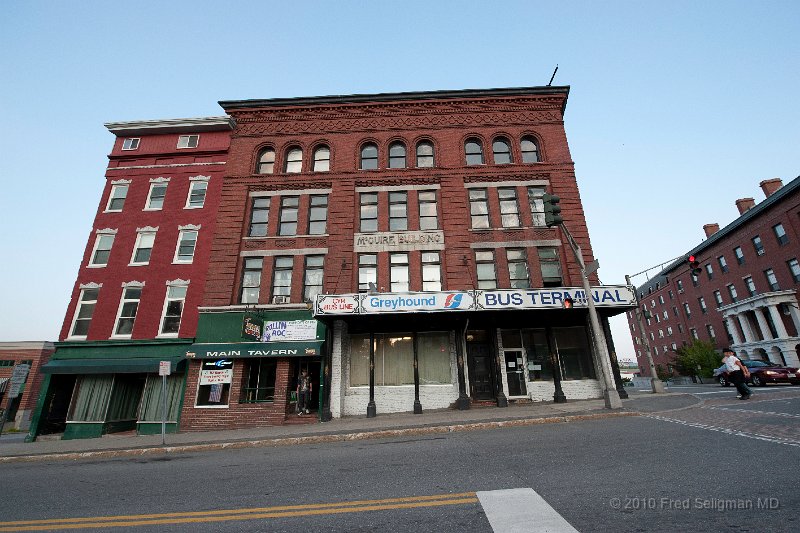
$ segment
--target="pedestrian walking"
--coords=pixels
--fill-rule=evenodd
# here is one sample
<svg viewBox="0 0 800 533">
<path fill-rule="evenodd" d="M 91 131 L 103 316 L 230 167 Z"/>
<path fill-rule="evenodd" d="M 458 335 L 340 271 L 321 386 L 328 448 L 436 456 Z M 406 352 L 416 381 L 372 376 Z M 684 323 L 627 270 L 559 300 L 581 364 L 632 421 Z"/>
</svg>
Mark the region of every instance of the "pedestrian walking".
<svg viewBox="0 0 800 533">
<path fill-rule="evenodd" d="M 309 414 L 309 406 L 312 387 L 310 378 L 306 369 L 303 369 L 300 376 L 298 377 L 297 390 L 297 396 L 298 400 L 297 407 L 297 412 L 300 414 Z"/>
<path fill-rule="evenodd" d="M 750 376 L 749 369 L 735 356 L 734 351 L 730 348 L 724 348 L 722 360 L 728 373 L 728 381 L 735 385 L 739 394 L 739 399 L 744 400 L 749 399 L 752 393 L 746 383 Z"/>
</svg>

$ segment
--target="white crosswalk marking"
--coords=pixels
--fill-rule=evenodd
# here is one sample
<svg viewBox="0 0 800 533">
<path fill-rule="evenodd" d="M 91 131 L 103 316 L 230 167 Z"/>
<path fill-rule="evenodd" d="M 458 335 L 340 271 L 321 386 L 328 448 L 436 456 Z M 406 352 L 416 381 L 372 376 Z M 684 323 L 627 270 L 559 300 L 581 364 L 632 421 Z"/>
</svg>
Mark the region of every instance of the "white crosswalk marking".
<svg viewBox="0 0 800 533">
<path fill-rule="evenodd" d="M 579 533 L 537 493 L 532 488 L 517 488 L 512 489 L 489 491 L 478 491 L 477 496 L 495 533 Z"/>
</svg>

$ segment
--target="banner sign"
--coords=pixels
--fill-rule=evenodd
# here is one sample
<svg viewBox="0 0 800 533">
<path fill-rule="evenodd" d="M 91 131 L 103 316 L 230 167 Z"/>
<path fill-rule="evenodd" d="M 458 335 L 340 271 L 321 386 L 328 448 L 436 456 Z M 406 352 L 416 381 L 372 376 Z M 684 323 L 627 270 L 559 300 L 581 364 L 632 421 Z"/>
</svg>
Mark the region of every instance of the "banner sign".
<svg viewBox="0 0 800 533">
<path fill-rule="evenodd" d="M 556 288 L 483 291 L 485 290 L 445 292 L 394 293 L 330 295 L 317 295 L 313 315 L 381 314 L 386 313 L 465 311 L 543 309 L 562 308 L 565 299 L 572 298 L 574 307 L 588 307 L 588 298 L 583 288 L 568 287 Z M 636 301 L 634 288 L 623 285 L 591 287 L 591 297 L 595 307 L 636 307 Z"/>
<path fill-rule="evenodd" d="M 233 374 L 233 369 L 209 370 L 203 369 L 200 374 L 200 380 L 199 385 L 207 385 L 231 383 Z"/>
<path fill-rule="evenodd" d="M 260 341 L 263 333 L 263 320 L 260 318 L 248 315 L 244 315 L 243 321 L 242 338 L 245 340 Z"/>
<path fill-rule="evenodd" d="M 317 333 L 317 320 L 296 320 L 294 321 L 268 321 L 264 323 L 262 339 L 263 342 L 280 341 L 287 341 L 310 340 L 316 339 Z"/>
<path fill-rule="evenodd" d="M 308 341 L 257 343 L 252 342 L 238 343 L 203 343 L 193 344 L 190 350 L 186 352 L 186 358 L 191 359 L 211 359 L 222 358 L 226 359 L 239 358 L 288 357 L 298 357 L 317 356 L 321 355 L 322 340 Z"/>
<path fill-rule="evenodd" d="M 233 360 L 218 359 L 220 360 L 211 360 L 203 361 L 201 367 L 202 370 L 231 370 L 233 367 Z"/>
</svg>

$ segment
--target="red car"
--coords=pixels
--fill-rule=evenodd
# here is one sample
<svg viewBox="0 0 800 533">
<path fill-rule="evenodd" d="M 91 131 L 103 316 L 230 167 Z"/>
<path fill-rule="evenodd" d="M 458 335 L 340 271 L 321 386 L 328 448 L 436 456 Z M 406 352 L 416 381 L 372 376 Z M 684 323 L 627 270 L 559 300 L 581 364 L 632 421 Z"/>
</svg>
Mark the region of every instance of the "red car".
<svg viewBox="0 0 800 533">
<path fill-rule="evenodd" d="M 757 360 L 742 360 L 742 363 L 747 367 L 750 372 L 750 377 L 748 382 L 755 386 L 765 386 L 769 383 L 790 383 L 793 385 L 800 385 L 800 374 L 798 374 L 798 368 L 781 366 L 776 364 Z M 723 372 L 718 375 L 718 380 L 721 385 L 726 387 L 730 385 L 727 372 Z"/>
</svg>

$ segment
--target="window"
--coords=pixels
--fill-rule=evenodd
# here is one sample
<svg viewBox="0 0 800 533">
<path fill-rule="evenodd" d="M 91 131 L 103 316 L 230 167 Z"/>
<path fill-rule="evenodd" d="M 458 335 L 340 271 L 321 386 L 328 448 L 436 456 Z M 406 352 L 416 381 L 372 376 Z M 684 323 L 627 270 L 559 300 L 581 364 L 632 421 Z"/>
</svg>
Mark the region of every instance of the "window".
<svg viewBox="0 0 800 533">
<path fill-rule="evenodd" d="M 442 291 L 441 276 L 440 257 L 438 252 L 422 252 L 421 256 L 422 272 L 422 291 Z"/>
<path fill-rule="evenodd" d="M 313 169 L 314 172 L 321 172 L 330 170 L 330 151 L 329 147 L 324 145 L 316 148 L 314 152 L 314 156 Z"/>
<path fill-rule="evenodd" d="M 390 255 L 390 272 L 391 292 L 409 292 L 409 270 L 408 253 L 394 253 Z"/>
<path fill-rule="evenodd" d="M 177 247 L 173 263 L 192 263 L 197 241 L 198 231 L 197 229 L 182 229 L 179 233 Z"/>
<path fill-rule="evenodd" d="M 182 313 L 187 292 L 188 287 L 185 285 L 167 285 L 166 297 L 162 316 L 160 332 L 161 335 L 178 335 Z"/>
<path fill-rule="evenodd" d="M 678 326 L 678 330 L 680 333 L 684 333 L 683 325 L 679 323 Z"/>
<path fill-rule="evenodd" d="M 673 313 L 676 318 L 679 317 L 679 314 L 677 306 L 673 306 Z"/>
<path fill-rule="evenodd" d="M 275 154 L 274 149 L 270 148 L 265 148 L 260 154 L 258 159 L 257 170 L 257 174 L 271 174 L 274 172 Z"/>
<path fill-rule="evenodd" d="M 187 201 L 185 208 L 202 208 L 205 202 L 208 184 L 207 179 L 197 179 L 191 178 L 191 179 Z"/>
<path fill-rule="evenodd" d="M 557 287 L 562 285 L 562 279 L 558 249 L 554 247 L 539 247 L 538 253 L 544 287 Z"/>
<path fill-rule="evenodd" d="M 106 266 L 108 262 L 116 231 L 112 232 L 102 232 L 98 231 L 91 258 L 88 266 Z"/>
<path fill-rule="evenodd" d="M 741 265 L 745 262 L 742 248 L 737 246 L 734 250 L 734 251 L 737 261 L 738 264 Z"/>
<path fill-rule="evenodd" d="M 283 196 L 281 200 L 279 235 L 282 236 L 297 235 L 297 230 L 299 197 L 293 196 Z"/>
<path fill-rule="evenodd" d="M 757 255 L 762 255 L 764 254 L 764 250 L 762 242 L 760 238 L 760 236 L 756 236 L 751 239 L 752 243 Z"/>
<path fill-rule="evenodd" d="M 406 168 L 406 146 L 401 142 L 394 142 L 389 147 L 389 168 Z"/>
<path fill-rule="evenodd" d="M 679 293 L 683 293 L 684 291 L 682 280 L 677 280 L 677 286 Z"/>
<path fill-rule="evenodd" d="M 699 284 L 699 278 L 697 275 L 693 274 L 692 273 L 691 278 L 693 286 L 697 287 Z"/>
<path fill-rule="evenodd" d="M 730 284 L 727 286 L 729 293 L 732 302 L 737 302 L 738 300 L 738 296 L 737 291 L 734 285 Z"/>
<path fill-rule="evenodd" d="M 359 271 L 358 275 L 359 285 L 359 292 L 365 292 L 371 289 L 370 284 L 377 287 L 377 255 L 373 254 L 363 254 L 358 256 Z"/>
<path fill-rule="evenodd" d="M 177 149 L 185 148 L 197 148 L 199 141 L 199 135 L 180 135 L 178 140 Z"/>
<path fill-rule="evenodd" d="M 92 317 L 97 301 L 99 293 L 99 287 L 95 288 L 82 288 L 80 294 L 70 336 L 75 337 L 83 337 L 87 336 Z"/>
<path fill-rule="evenodd" d="M 365 170 L 378 169 L 378 147 L 373 143 L 368 143 L 362 146 L 361 152 L 360 169 Z"/>
<path fill-rule="evenodd" d="M 510 145 L 507 139 L 501 137 L 494 140 L 492 145 L 493 153 L 493 159 L 495 164 L 509 164 L 513 162 Z"/>
<path fill-rule="evenodd" d="M 476 251 L 475 253 L 477 274 L 477 289 L 496 289 L 497 287 L 494 258 L 494 251 Z"/>
<path fill-rule="evenodd" d="M 360 232 L 377 232 L 378 228 L 378 197 L 377 193 L 361 193 L 360 198 Z"/>
<path fill-rule="evenodd" d="M 787 262 L 792 277 L 795 282 L 800 282 L 800 264 L 795 257 Z"/>
<path fill-rule="evenodd" d="M 663 311 L 663 316 L 664 320 L 667 320 L 668 318 L 668 311 L 666 310 Z"/>
<path fill-rule="evenodd" d="M 685 314 L 686 314 L 687 318 L 691 317 L 691 311 L 688 303 L 684 303 L 683 305 Z"/>
<path fill-rule="evenodd" d="M 147 210 L 159 210 L 163 208 L 168 182 L 162 182 L 157 182 L 151 183 L 150 190 L 148 196 L 146 207 Z"/>
<path fill-rule="evenodd" d="M 529 187 L 527 191 L 528 193 L 528 199 L 532 216 L 533 226 L 545 226 L 544 204 L 542 198 L 545 192 L 545 189 L 540 187 Z"/>
<path fill-rule="evenodd" d="M 713 279 L 713 267 L 710 263 L 705 265 L 705 269 L 709 280 Z"/>
<path fill-rule="evenodd" d="M 744 278 L 745 284 L 747 288 L 750 297 L 751 296 L 755 296 L 757 293 L 755 285 L 753 280 L 751 276 L 747 276 L 749 277 Z"/>
<path fill-rule="evenodd" d="M 286 156 L 286 160 L 284 166 L 284 173 L 300 173 L 302 170 L 302 150 L 298 147 L 294 147 L 289 149 Z"/>
<path fill-rule="evenodd" d="M 490 227 L 489 220 L 488 202 L 487 189 L 470 189 L 469 192 L 470 210 L 471 216 L 471 224 L 473 229 L 482 229 Z"/>
<path fill-rule="evenodd" d="M 317 294 L 322 294 L 324 276 L 323 275 L 324 256 L 320 255 L 310 255 L 305 257 L 305 270 L 303 296 L 305 302 L 313 302 Z"/>
<path fill-rule="evenodd" d="M 438 229 L 438 219 L 437 196 L 436 191 L 421 191 L 418 193 L 419 215 L 419 230 L 434 230 Z"/>
<path fill-rule="evenodd" d="M 667 326 L 667 334 L 668 336 L 672 336 L 673 334 L 673 328 L 671 326 Z"/>
<path fill-rule="evenodd" d="M 131 260 L 131 265 L 145 265 L 149 263 L 156 235 L 156 231 L 139 231 Z"/>
<path fill-rule="evenodd" d="M 434 148 L 432 143 L 428 141 L 421 141 L 417 143 L 416 152 L 416 166 L 422 168 L 429 168 L 434 167 Z"/>
<path fill-rule="evenodd" d="M 261 274 L 263 266 L 263 258 L 244 258 L 243 265 L 242 280 L 240 294 L 240 303 L 245 304 L 257 304 L 259 300 L 259 296 L 261 280 Z"/>
<path fill-rule="evenodd" d="M 777 242 L 782 246 L 788 243 L 788 237 L 782 224 L 778 224 L 772 227 L 772 228 L 776 238 Z"/>
<path fill-rule="evenodd" d="M 715 333 L 714 329 L 712 325 L 708 324 L 707 326 L 706 324 L 706 328 L 710 339 L 715 339 Z"/>
<path fill-rule="evenodd" d="M 389 230 L 394 231 L 407 230 L 408 226 L 407 211 L 407 192 L 389 192 Z"/>
<path fill-rule="evenodd" d="M 374 335 L 374 383 L 378 386 L 389 386 L 412 385 L 414 381 L 413 333 L 403 333 L 383 334 L 379 333 Z M 422 385 L 435 384 L 448 384 L 452 382 L 450 363 L 450 347 L 449 336 L 446 332 L 417 333 L 417 352 L 419 381 Z M 350 362 L 350 387 L 369 386 L 370 372 L 370 335 L 351 335 Z"/>
<path fill-rule="evenodd" d="M 106 211 L 122 211 L 128 191 L 128 184 L 117 184 L 112 186 Z"/>
<path fill-rule="evenodd" d="M 705 302 L 703 297 L 699 297 L 698 300 L 699 305 L 700 309 L 703 314 L 707 314 L 708 310 Z"/>
<path fill-rule="evenodd" d="M 267 235 L 269 214 L 271 198 L 268 197 L 264 198 L 253 198 L 252 203 L 251 216 L 248 236 L 253 237 L 262 237 Z"/>
<path fill-rule="evenodd" d="M 272 289 L 273 303 L 277 303 L 274 297 L 281 296 L 290 297 L 291 293 L 292 277 L 294 258 L 290 256 L 275 257 L 274 264 Z"/>
<path fill-rule="evenodd" d="M 196 407 L 228 407 L 231 383 L 230 385 L 230 379 L 220 383 L 206 383 L 204 379 L 205 370 L 212 370 L 219 367 L 215 366 L 216 361 L 203 361 L 201 364 L 201 369 L 196 402 Z M 233 370 L 233 362 L 229 362 L 226 368 Z M 244 391 L 242 391 L 242 397 L 244 397 Z"/>
<path fill-rule="evenodd" d="M 484 160 L 482 146 L 480 140 L 472 138 L 466 141 L 465 146 L 466 165 L 480 165 L 484 164 Z"/>
<path fill-rule="evenodd" d="M 664 331 L 661 329 L 659 329 L 658 332 L 658 337 L 660 338 L 664 338 Z"/>
<path fill-rule="evenodd" d="M 668 295 L 670 300 L 673 300 L 674 298 L 674 296 L 672 290 L 668 290 Z"/>
<path fill-rule="evenodd" d="M 123 140 L 122 150 L 134 150 L 138 149 L 140 142 L 140 138 L 127 138 Z"/>
<path fill-rule="evenodd" d="M 659 301 L 661 305 L 662 303 L 662 306 L 665 302 L 663 295 L 659 295 Z"/>
<path fill-rule="evenodd" d="M 771 291 L 775 291 L 780 290 L 778 281 L 774 272 L 771 268 L 764 271 L 766 277 Z"/>
<path fill-rule="evenodd" d="M 530 288 L 529 274 L 527 262 L 527 255 L 525 249 L 507 249 L 507 255 L 510 284 L 510 288 Z"/>
<path fill-rule="evenodd" d="M 516 188 L 498 188 L 498 193 L 500 206 L 502 226 L 505 227 L 519 227 L 520 225 L 519 211 L 517 199 Z"/>
<path fill-rule="evenodd" d="M 310 195 L 309 212 L 309 223 L 308 234 L 313 235 L 322 235 L 326 233 L 327 214 L 328 206 L 328 195 Z"/>
<path fill-rule="evenodd" d="M 720 256 L 717 258 L 720 266 L 720 268 L 723 273 L 727 273 L 729 270 L 727 263 L 724 256 Z"/>
<path fill-rule="evenodd" d="M 692 338 L 696 339 L 700 339 L 699 338 L 698 334 L 695 328 L 691 328 L 690 331 Z"/>
<path fill-rule="evenodd" d="M 243 375 L 243 381 L 239 403 L 249 403 L 270 402 L 274 402 L 277 362 L 277 360 L 273 358 L 259 358 L 246 361 L 246 368 Z"/>
<path fill-rule="evenodd" d="M 720 290 L 715 290 L 713 294 L 717 305 L 717 307 L 721 307 L 723 305 L 723 301 Z"/>
<path fill-rule="evenodd" d="M 129 336 L 131 335 L 137 313 L 142 291 L 142 285 L 136 284 L 134 285 L 127 285 L 123 287 L 123 292 L 121 301 L 114 330 L 114 335 L 119 336 Z"/>
<path fill-rule="evenodd" d="M 527 137 L 523 137 L 521 141 L 520 147 L 523 163 L 535 163 L 540 161 L 538 146 L 534 138 L 529 136 Z"/>
</svg>

